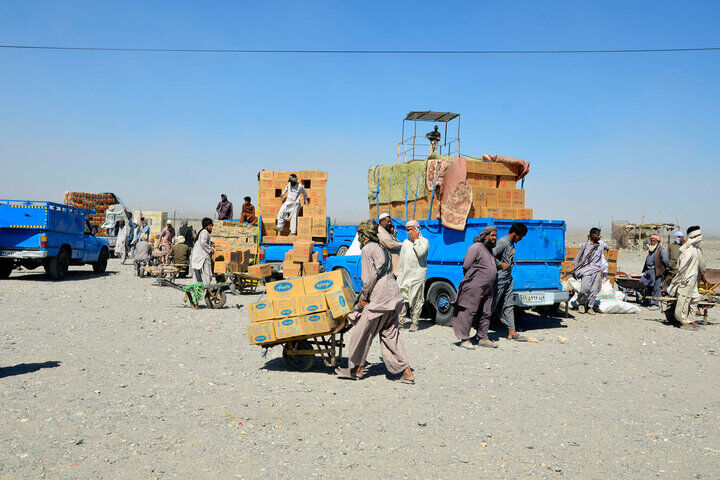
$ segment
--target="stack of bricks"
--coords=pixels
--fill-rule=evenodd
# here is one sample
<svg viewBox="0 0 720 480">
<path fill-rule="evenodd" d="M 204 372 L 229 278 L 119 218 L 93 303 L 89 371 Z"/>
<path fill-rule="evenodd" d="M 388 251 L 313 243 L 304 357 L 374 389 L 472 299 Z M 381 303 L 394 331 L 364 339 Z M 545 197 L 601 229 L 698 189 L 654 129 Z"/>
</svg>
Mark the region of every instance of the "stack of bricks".
<svg viewBox="0 0 720 480">
<path fill-rule="evenodd" d="M 314 244 L 311 242 L 298 241 L 293 244 L 293 248 L 286 252 L 283 264 L 283 278 L 293 278 L 303 276 L 318 274 L 320 269 L 319 256 L 318 252 L 313 252 Z"/>
<path fill-rule="evenodd" d="M 565 261 L 561 264 L 561 278 L 565 279 L 569 277 L 574 268 L 573 266 L 573 262 L 579 252 L 579 247 L 566 247 Z M 607 279 L 612 283 L 610 284 L 615 285 L 615 279 L 617 272 L 617 265 L 619 250 L 617 249 L 611 249 L 604 252 L 605 257 L 608 263 L 608 268 Z"/>
<path fill-rule="evenodd" d="M 337 271 L 299 278 L 266 283 L 267 301 L 249 304 L 250 323 L 247 328 L 249 344 L 265 344 L 305 336 L 318 336 L 329 333 L 339 325 L 344 317 L 354 309 L 355 295 L 351 287 L 345 284 L 341 272 Z"/>
<path fill-rule="evenodd" d="M 487 162 L 467 158 L 467 181 L 473 190 L 473 202 L 467 218 L 487 218 L 529 220 L 533 218 L 533 210 L 525 207 L 525 190 L 516 188 L 518 173 L 517 169 L 509 165 L 493 162 Z M 435 196 L 432 200 L 432 214 L 430 208 L 432 192 L 428 191 L 428 196 L 414 201 L 402 202 L 393 202 L 389 204 L 380 204 L 379 213 L 389 212 L 392 217 L 402 219 L 433 220 L 438 218 L 439 208 L 440 203 L 436 192 Z M 379 208 L 373 203 L 370 207 L 370 218 L 377 218 Z"/>
<path fill-rule="evenodd" d="M 318 243 L 325 243 L 327 239 L 327 222 L 326 197 L 327 171 L 300 171 L 296 172 L 282 171 L 264 171 L 260 171 L 260 213 L 263 217 L 262 228 L 262 243 L 294 243 L 299 240 L 306 241 L 314 241 Z M 298 177 L 299 183 L 306 189 L 308 196 L 308 205 L 302 207 L 298 215 L 296 235 L 290 235 L 289 220 L 281 233 L 274 230 L 278 213 L 282 203 L 282 192 L 288 184 L 288 178 L 291 173 L 295 173 Z"/>
<path fill-rule="evenodd" d="M 257 227 L 247 226 L 238 222 L 228 221 L 219 221 L 213 225 L 212 237 L 214 245 L 213 259 L 214 265 L 213 269 L 214 273 L 240 273 L 248 271 L 248 266 L 252 263 L 257 252 Z"/>
</svg>

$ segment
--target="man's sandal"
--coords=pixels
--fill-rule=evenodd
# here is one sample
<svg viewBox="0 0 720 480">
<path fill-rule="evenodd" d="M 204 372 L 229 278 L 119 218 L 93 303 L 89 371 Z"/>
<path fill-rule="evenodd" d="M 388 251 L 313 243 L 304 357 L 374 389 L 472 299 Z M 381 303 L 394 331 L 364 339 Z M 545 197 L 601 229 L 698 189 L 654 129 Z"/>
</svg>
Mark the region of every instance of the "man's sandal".
<svg viewBox="0 0 720 480">
<path fill-rule="evenodd" d="M 528 342 L 528 338 L 519 334 L 515 334 L 510 337 L 507 338 L 510 340 L 512 340 L 520 342 Z"/>
</svg>

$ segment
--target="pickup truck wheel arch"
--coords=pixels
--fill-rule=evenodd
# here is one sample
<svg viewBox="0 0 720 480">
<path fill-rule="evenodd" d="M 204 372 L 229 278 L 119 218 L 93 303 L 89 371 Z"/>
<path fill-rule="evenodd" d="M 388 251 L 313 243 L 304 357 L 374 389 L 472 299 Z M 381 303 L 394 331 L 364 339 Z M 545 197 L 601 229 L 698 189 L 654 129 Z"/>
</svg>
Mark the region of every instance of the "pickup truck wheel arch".
<svg viewBox="0 0 720 480">
<path fill-rule="evenodd" d="M 451 325 L 452 313 L 453 311 L 452 304 L 456 299 L 457 294 L 453 285 L 446 281 L 442 280 L 435 280 L 430 285 L 427 291 L 426 300 L 426 305 L 429 311 L 429 315 L 434 318 L 436 324 L 448 326 Z"/>
<path fill-rule="evenodd" d="M 335 255 L 340 256 L 344 256 L 347 251 L 348 251 L 349 247 L 345 245 L 341 245 L 337 250 Z"/>
</svg>

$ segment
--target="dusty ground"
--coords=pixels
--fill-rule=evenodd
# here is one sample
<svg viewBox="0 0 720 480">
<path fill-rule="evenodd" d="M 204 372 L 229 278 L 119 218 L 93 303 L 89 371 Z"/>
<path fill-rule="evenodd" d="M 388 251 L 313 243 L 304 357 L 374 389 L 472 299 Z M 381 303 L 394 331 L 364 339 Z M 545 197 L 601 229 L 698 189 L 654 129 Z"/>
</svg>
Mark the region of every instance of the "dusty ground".
<svg viewBox="0 0 720 480">
<path fill-rule="evenodd" d="M 248 345 L 246 305 L 259 296 L 230 297 L 226 309 L 193 311 L 182 303 L 180 293 L 136 277 L 114 259 L 106 276 L 95 276 L 89 267 L 74 269 L 69 279 L 55 284 L 38 272 L 21 272 L 0 283 L 0 478 L 339 478 L 484 478 L 719 478 L 720 466 L 720 308 L 711 314 L 711 325 L 699 332 L 686 332 L 663 324 L 661 313 L 645 311 L 637 316 L 612 315 L 558 319 L 528 315 L 522 324 L 529 334 L 542 340 L 537 345 L 501 342 L 498 350 L 460 350 L 449 327 L 429 326 L 417 333 L 402 332 L 418 381 L 413 387 L 388 380 L 376 344 L 370 352 L 370 378 L 357 382 L 337 380 L 325 366 L 308 373 L 287 372 L 277 347 L 264 356 L 261 348 Z M 629 255 L 620 268 L 631 271 L 642 257 Z M 560 334 L 570 343 L 558 342 Z"/>
</svg>

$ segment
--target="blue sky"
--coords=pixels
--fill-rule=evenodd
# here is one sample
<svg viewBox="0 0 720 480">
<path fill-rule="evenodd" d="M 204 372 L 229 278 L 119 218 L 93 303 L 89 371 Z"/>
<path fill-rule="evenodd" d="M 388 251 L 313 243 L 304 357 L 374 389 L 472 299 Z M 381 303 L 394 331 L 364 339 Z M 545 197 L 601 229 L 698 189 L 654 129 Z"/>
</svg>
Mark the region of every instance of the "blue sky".
<svg viewBox="0 0 720 480">
<path fill-rule="evenodd" d="M 401 132 L 401 120 L 408 111 L 428 109 L 462 112 L 462 152 L 470 155 L 503 154 L 531 161 L 526 197 L 537 218 L 566 219 L 574 229 L 618 219 L 675 220 L 720 232 L 720 217 L 706 206 L 718 204 L 719 169 L 720 53 L 454 56 L 360 56 L 200 54 L 0 50 L 0 159 L 3 197 L 60 200 L 65 190 L 114 191 L 132 208 L 172 210 L 200 215 L 211 213 L 221 191 L 238 203 L 247 192 L 256 198 L 258 169 L 328 169 L 328 214 L 341 219 L 359 219 L 367 212 L 366 175 L 369 165 L 393 163 Z M 592 49 L 720 46 L 720 2 L 335 2 L 73 2 L 7 1 L 0 4 L 0 44 L 183 48 L 337 49 Z"/>
</svg>

